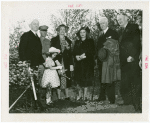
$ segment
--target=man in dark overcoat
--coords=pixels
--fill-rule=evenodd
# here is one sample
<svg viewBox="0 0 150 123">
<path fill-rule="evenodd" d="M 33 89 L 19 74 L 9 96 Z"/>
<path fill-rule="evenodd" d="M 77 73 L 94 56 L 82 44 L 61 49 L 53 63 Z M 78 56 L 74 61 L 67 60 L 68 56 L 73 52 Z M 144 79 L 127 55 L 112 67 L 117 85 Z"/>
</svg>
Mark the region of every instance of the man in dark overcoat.
<svg viewBox="0 0 150 123">
<path fill-rule="evenodd" d="M 140 31 L 137 24 L 131 24 L 128 22 L 128 18 L 125 14 L 121 14 L 116 17 L 121 28 L 121 32 L 119 40 L 120 42 L 120 53 L 121 71 L 121 85 L 120 89 L 121 95 L 123 99 L 124 103 L 122 104 L 127 105 L 128 105 L 132 104 L 134 107 L 136 112 L 137 111 L 141 111 L 140 103 L 140 99 L 142 94 L 142 81 L 140 78 L 140 68 L 138 64 L 139 63 L 140 45 Z"/>
<path fill-rule="evenodd" d="M 44 63 L 44 58 L 42 56 L 42 47 L 40 39 L 37 34 L 37 32 L 39 29 L 39 21 L 35 19 L 36 20 L 33 20 L 29 26 L 30 26 L 31 30 L 27 32 L 26 32 L 22 35 L 20 39 L 19 50 L 19 57 L 21 62 L 22 60 L 24 64 L 26 60 L 31 62 L 31 68 L 33 68 L 37 66 L 39 66 L 39 65 Z M 42 105 L 39 101 L 40 100 L 34 101 L 34 105 L 36 109 L 37 103 L 37 101 L 39 105 L 42 110 L 44 109 Z M 33 96 L 33 94 L 32 90 L 30 90 L 31 92 L 31 96 Z"/>
<path fill-rule="evenodd" d="M 43 63 L 44 61 L 43 57 L 42 56 L 42 47 L 40 39 L 37 34 L 37 32 L 39 28 L 39 24 L 38 20 L 33 20 L 30 25 L 31 30 L 27 32 L 26 32 L 22 35 L 20 39 L 19 50 L 19 55 L 20 61 L 25 61 L 30 60 L 31 62 L 31 66 L 38 66 L 38 65 Z"/>
</svg>

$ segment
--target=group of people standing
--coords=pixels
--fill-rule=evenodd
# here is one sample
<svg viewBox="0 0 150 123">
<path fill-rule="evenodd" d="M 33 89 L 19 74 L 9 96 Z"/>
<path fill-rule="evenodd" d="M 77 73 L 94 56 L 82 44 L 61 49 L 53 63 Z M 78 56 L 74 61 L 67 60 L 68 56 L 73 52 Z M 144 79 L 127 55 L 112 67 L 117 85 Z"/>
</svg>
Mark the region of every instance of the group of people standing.
<svg viewBox="0 0 150 123">
<path fill-rule="evenodd" d="M 82 27 L 80 29 L 76 34 L 78 38 L 75 42 L 73 52 L 71 48 L 72 46 L 72 42 L 66 35 L 69 28 L 66 25 L 62 24 L 57 27 L 57 36 L 51 39 L 51 41 L 45 38 L 47 33 L 48 26 L 44 25 L 39 27 L 39 21 L 34 19 L 30 25 L 31 31 L 24 33 L 21 37 L 19 47 L 19 56 L 21 61 L 31 60 L 31 66 L 39 66 L 39 86 L 38 103 L 42 110 L 45 104 L 50 105 L 53 103 L 51 98 L 52 96 L 51 92 L 52 88 L 56 88 L 59 101 L 61 98 L 60 92 L 64 88 L 66 97 L 65 100 L 70 100 L 68 88 L 72 87 L 71 86 L 71 77 L 72 72 L 74 71 L 74 80 L 78 88 L 78 95 L 77 100 L 87 100 L 88 87 L 93 86 L 94 74 L 94 66 L 98 67 L 99 71 L 100 81 L 100 92 L 98 100 L 103 104 L 106 99 L 106 94 L 110 103 L 110 104 L 114 104 L 116 99 L 115 94 L 115 83 L 119 81 L 120 83 L 120 92 L 124 103 L 118 105 L 128 105 L 132 104 L 136 111 L 141 111 L 140 100 L 142 93 L 142 80 L 140 80 L 140 73 L 139 60 L 141 40 L 140 39 L 140 31 L 138 25 L 128 23 L 128 16 L 121 14 L 117 16 L 118 22 L 121 28 L 120 27 L 119 33 L 115 31 L 108 27 L 108 20 L 106 17 L 102 17 L 99 22 L 102 30 L 97 43 L 95 47 L 94 40 L 89 37 L 90 33 L 90 30 L 88 26 Z M 41 37 L 39 38 L 37 34 L 38 29 L 40 31 Z"/>
</svg>

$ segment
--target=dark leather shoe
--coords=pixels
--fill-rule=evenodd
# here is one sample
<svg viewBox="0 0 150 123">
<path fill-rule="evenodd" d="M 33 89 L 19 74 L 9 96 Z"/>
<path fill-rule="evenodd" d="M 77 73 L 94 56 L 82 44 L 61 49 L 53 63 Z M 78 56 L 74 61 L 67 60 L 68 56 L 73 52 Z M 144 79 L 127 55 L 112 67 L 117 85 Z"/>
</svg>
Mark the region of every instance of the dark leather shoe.
<svg viewBox="0 0 150 123">
<path fill-rule="evenodd" d="M 62 101 L 62 99 L 58 99 L 53 102 L 58 102 Z"/>
<path fill-rule="evenodd" d="M 130 105 L 130 104 L 123 103 L 121 104 L 116 104 L 119 106 L 123 106 Z"/>
<path fill-rule="evenodd" d="M 47 107 L 52 106 L 55 104 L 53 102 L 50 102 L 45 105 L 49 106 Z"/>
<path fill-rule="evenodd" d="M 99 98 L 95 101 L 105 101 L 107 99 L 101 99 Z"/>
<path fill-rule="evenodd" d="M 48 105 L 48 108 L 53 108 L 54 107 L 54 103 L 52 103 Z"/>
<path fill-rule="evenodd" d="M 108 104 L 115 104 L 115 102 L 111 102 Z"/>
<path fill-rule="evenodd" d="M 68 98 L 65 98 L 65 100 L 70 101 L 70 100 L 69 96 Z"/>
<path fill-rule="evenodd" d="M 83 98 L 81 97 L 76 99 L 78 100 L 76 101 L 83 101 Z"/>
</svg>

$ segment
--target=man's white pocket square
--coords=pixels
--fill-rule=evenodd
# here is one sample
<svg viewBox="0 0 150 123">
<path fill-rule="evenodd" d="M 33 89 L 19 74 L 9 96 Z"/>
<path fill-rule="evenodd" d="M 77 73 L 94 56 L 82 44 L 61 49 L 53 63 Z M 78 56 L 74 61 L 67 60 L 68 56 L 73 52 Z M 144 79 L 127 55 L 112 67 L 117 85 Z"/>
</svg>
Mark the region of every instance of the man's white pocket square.
<svg viewBox="0 0 150 123">
<path fill-rule="evenodd" d="M 108 38 L 107 36 L 107 39 L 112 38 L 110 35 Z"/>
</svg>

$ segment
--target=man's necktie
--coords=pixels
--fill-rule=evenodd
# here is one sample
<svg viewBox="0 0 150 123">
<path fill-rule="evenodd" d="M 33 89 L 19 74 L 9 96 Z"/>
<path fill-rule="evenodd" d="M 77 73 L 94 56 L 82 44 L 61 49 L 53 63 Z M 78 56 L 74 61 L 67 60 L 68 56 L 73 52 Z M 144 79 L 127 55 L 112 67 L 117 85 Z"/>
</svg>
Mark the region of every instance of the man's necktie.
<svg viewBox="0 0 150 123">
<path fill-rule="evenodd" d="M 125 29 L 126 28 L 122 27 L 122 35 L 123 33 Z"/>
<path fill-rule="evenodd" d="M 39 38 L 36 32 L 35 35 L 38 39 Z"/>
<path fill-rule="evenodd" d="M 102 32 L 102 36 L 104 36 L 105 35 L 103 30 Z"/>
<path fill-rule="evenodd" d="M 121 27 L 121 36 L 119 38 L 119 44 L 122 40 L 123 33 L 125 28 L 123 27 Z"/>
</svg>

